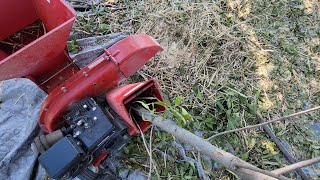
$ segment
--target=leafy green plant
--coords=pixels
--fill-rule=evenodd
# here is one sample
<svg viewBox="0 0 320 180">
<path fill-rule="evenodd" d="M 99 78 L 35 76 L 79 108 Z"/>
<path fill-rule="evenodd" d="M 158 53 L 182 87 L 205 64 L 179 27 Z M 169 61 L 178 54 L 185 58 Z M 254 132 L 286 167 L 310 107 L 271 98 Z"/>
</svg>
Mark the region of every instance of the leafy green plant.
<svg viewBox="0 0 320 180">
<path fill-rule="evenodd" d="M 189 123 L 187 122 L 193 121 L 193 119 L 189 112 L 181 105 L 183 100 L 184 99 L 180 96 L 179 96 L 174 99 L 173 105 L 172 105 L 169 103 L 164 102 L 160 101 L 149 103 L 148 103 L 141 101 L 135 101 L 140 104 L 151 113 L 154 114 L 158 113 L 155 110 L 155 106 L 158 105 L 166 108 L 166 110 L 163 115 L 164 120 L 165 119 L 171 114 L 176 121 L 176 123 L 180 126 L 186 125 Z"/>
<path fill-rule="evenodd" d="M 220 92 L 220 95 L 216 103 L 217 108 L 216 109 L 220 118 L 226 118 L 227 122 L 227 130 L 234 129 L 241 126 L 241 121 L 240 114 L 243 109 L 249 116 L 249 113 L 253 114 L 256 112 L 257 108 L 258 100 L 260 95 L 260 91 L 256 92 L 254 97 L 248 97 L 245 95 L 231 88 L 228 87 L 226 88 Z"/>
<path fill-rule="evenodd" d="M 110 29 L 110 25 L 108 24 L 100 24 L 99 27 L 100 30 L 104 32 L 108 32 Z"/>
<path fill-rule="evenodd" d="M 287 44 L 283 46 L 284 51 L 293 56 L 298 56 L 299 53 L 297 49 L 291 44 Z"/>
<path fill-rule="evenodd" d="M 67 43 L 67 48 L 68 46 L 69 51 L 75 52 L 76 53 L 82 50 L 81 46 L 80 46 L 76 40 L 77 39 L 73 39 L 73 40 Z"/>
<path fill-rule="evenodd" d="M 264 140 L 266 141 L 262 141 L 262 144 L 265 150 L 266 154 L 276 155 L 280 152 L 276 150 L 275 149 L 276 145 L 275 143 L 268 140 Z"/>
</svg>

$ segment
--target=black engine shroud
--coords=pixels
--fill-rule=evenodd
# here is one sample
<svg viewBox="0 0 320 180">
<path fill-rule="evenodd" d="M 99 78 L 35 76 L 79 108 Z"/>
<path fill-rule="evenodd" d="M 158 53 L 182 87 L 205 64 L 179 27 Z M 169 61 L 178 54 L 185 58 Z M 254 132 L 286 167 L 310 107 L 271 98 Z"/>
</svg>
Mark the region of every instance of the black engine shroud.
<svg viewBox="0 0 320 180">
<path fill-rule="evenodd" d="M 107 110 L 108 107 L 102 103 L 98 104 L 97 101 L 92 98 L 88 98 L 71 106 L 69 113 L 65 117 L 65 123 L 64 127 L 60 129 L 64 136 L 39 156 L 39 161 L 51 178 L 59 179 L 78 176 L 80 172 L 87 170 L 90 165 L 92 168 L 92 162 L 105 153 L 110 156 L 119 151 L 131 139 L 127 132 L 127 126 L 120 118 L 113 114 L 111 110 Z M 98 172 L 92 172 L 94 173 L 99 174 Z"/>
</svg>

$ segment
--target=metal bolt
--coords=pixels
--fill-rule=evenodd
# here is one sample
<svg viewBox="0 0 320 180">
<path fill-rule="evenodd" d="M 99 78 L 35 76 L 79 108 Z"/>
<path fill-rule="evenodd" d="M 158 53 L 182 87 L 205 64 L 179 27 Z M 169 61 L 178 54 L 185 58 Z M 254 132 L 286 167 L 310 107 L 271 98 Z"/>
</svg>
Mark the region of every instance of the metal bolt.
<svg viewBox="0 0 320 180">
<path fill-rule="evenodd" d="M 85 128 L 89 128 L 89 127 L 88 123 L 86 123 L 84 124 Z"/>
<path fill-rule="evenodd" d="M 83 108 L 87 109 L 85 108 L 89 107 L 85 104 L 84 106 L 83 104 Z"/>
<path fill-rule="evenodd" d="M 75 138 L 81 134 L 81 133 L 82 132 L 78 131 L 76 132 L 75 132 L 73 137 Z"/>
<path fill-rule="evenodd" d="M 96 116 L 92 119 L 95 121 L 98 119 Z"/>
<path fill-rule="evenodd" d="M 80 125 L 84 122 L 81 120 L 80 119 L 77 123 L 78 126 L 82 126 Z"/>
<path fill-rule="evenodd" d="M 83 72 L 83 74 L 86 78 L 88 75 L 88 73 L 87 72 Z"/>
<path fill-rule="evenodd" d="M 62 92 L 66 93 L 67 92 L 67 88 L 66 87 L 62 87 L 61 90 Z"/>
<path fill-rule="evenodd" d="M 89 165 L 88 168 L 90 170 L 94 173 L 98 173 L 99 169 L 99 168 L 92 165 Z"/>
<path fill-rule="evenodd" d="M 104 58 L 105 60 L 110 61 L 110 55 L 105 55 Z"/>
<path fill-rule="evenodd" d="M 93 106 L 92 111 L 95 111 L 96 109 L 96 107 L 94 107 Z"/>
<path fill-rule="evenodd" d="M 81 142 L 78 141 L 77 144 L 79 147 L 81 144 Z"/>
</svg>

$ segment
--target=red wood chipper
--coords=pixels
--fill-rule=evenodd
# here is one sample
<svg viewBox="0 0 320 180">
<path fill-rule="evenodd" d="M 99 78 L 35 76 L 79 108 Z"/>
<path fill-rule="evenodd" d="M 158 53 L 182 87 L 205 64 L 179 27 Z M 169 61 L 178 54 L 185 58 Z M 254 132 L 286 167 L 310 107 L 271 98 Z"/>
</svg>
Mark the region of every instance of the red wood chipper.
<svg viewBox="0 0 320 180">
<path fill-rule="evenodd" d="M 163 101 L 162 96 L 156 81 L 152 79 L 144 82 L 119 87 L 120 82 L 132 75 L 162 49 L 151 37 L 142 34 L 130 36 L 119 41 L 105 50 L 98 58 L 81 69 L 69 56 L 66 49 L 66 45 L 75 17 L 75 11 L 63 0 L 11 0 L 0 2 L 0 80 L 24 77 L 31 80 L 40 88 L 48 94 L 40 109 L 39 125 L 45 133 L 35 139 L 31 147 L 38 155 L 38 160 L 51 178 L 60 179 L 78 177 L 82 179 L 95 179 L 103 173 L 105 159 L 116 153 L 129 141 L 132 136 L 148 129 L 151 123 L 143 121 L 141 117 L 131 114 L 129 110 L 131 104 L 141 97 L 147 97 L 148 101 Z M 157 106 L 158 111 L 163 110 Z"/>
</svg>

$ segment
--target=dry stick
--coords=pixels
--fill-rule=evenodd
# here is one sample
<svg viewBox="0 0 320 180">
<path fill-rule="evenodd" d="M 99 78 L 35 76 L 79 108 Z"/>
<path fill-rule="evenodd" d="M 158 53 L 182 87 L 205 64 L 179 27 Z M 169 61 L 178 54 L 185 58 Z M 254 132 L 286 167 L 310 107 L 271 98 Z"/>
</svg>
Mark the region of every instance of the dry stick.
<svg viewBox="0 0 320 180">
<path fill-rule="evenodd" d="M 198 152 L 198 160 L 199 166 L 202 166 L 200 168 L 204 169 L 203 168 L 201 158 L 201 154 L 202 153 Z M 202 174 L 203 180 L 209 180 L 209 178 L 205 173 L 203 170 Z"/>
<path fill-rule="evenodd" d="M 275 122 L 280 121 L 296 116 L 310 112 L 320 109 L 320 106 L 316 106 L 316 107 L 306 110 L 302 111 L 286 116 L 282 117 L 262 123 L 254 125 L 252 125 L 241 128 L 231 130 L 222 132 L 214 135 L 206 139 L 208 141 L 210 141 L 215 138 L 222 135 L 236 132 L 249 129 L 256 128 L 265 125 Z"/>
<path fill-rule="evenodd" d="M 144 133 L 137 122 L 134 120 L 137 125 L 138 128 L 140 132 L 141 137 L 143 141 L 143 143 L 150 158 L 152 162 L 153 163 L 150 163 L 150 170 L 151 168 L 151 164 L 155 164 L 154 165 L 155 171 L 157 175 L 158 179 L 160 179 L 160 176 L 157 170 L 156 165 L 152 158 L 152 153 L 151 144 L 150 146 L 150 150 L 149 152 L 148 146 L 146 140 L 144 136 Z M 151 136 L 152 138 L 152 133 Z M 148 178 L 149 180 L 149 177 Z"/>
<path fill-rule="evenodd" d="M 294 164 L 297 163 L 297 162 L 286 147 L 283 144 L 280 140 L 275 134 L 271 128 L 270 129 L 269 125 L 264 125 L 262 126 L 264 130 L 269 136 L 276 144 L 286 158 L 289 162 L 290 164 Z M 311 179 L 306 175 L 306 173 L 300 169 L 297 169 L 296 171 L 303 180 L 307 180 Z M 262 116 L 259 112 L 256 112 L 256 116 L 259 118 L 259 122 L 261 123 L 266 122 Z"/>
<path fill-rule="evenodd" d="M 153 149 L 152 151 L 152 135 L 154 126 L 152 126 L 151 129 L 149 143 L 149 149 L 150 155 L 149 159 L 150 158 L 149 162 L 150 166 L 148 177 L 148 180 L 152 179 L 151 178 L 153 165 L 152 167 L 153 163 L 152 154 Z"/>
<path fill-rule="evenodd" d="M 85 9 L 83 10 L 87 9 L 91 9 L 92 8 L 91 5 L 72 5 L 73 8 L 77 10 L 80 10 Z"/>
<path fill-rule="evenodd" d="M 152 168 L 152 164 L 154 166 L 156 174 L 157 174 L 158 179 L 160 179 L 160 176 L 157 170 L 156 165 L 153 159 L 152 158 L 152 151 L 149 151 L 146 140 L 144 136 L 144 134 L 139 125 L 138 127 L 140 131 L 143 142 L 147 152 L 151 161 L 150 160 L 151 164 L 150 162 L 150 168 Z M 148 180 L 151 178 L 149 177 L 148 177 Z"/>
<path fill-rule="evenodd" d="M 240 177 L 244 179 L 252 180 L 261 179 L 267 180 L 271 179 L 277 179 L 263 173 L 264 171 L 260 169 L 262 172 L 256 172 L 256 170 L 245 169 L 236 167 L 236 164 L 242 164 L 254 168 L 258 168 L 245 161 L 244 161 L 237 157 L 229 153 L 222 150 L 222 149 L 218 148 L 202 138 L 197 136 L 183 128 L 176 125 L 175 122 L 169 119 L 164 120 L 159 116 L 154 116 L 145 109 L 137 105 L 131 108 L 145 119 L 150 120 L 153 124 L 157 126 L 163 130 L 171 134 L 182 142 L 189 144 L 201 152 L 205 154 L 218 163 L 222 165 Z M 278 179 L 283 180 L 287 180 L 290 179 L 280 175 L 272 174 Z M 272 172 L 268 172 L 269 174 Z"/>
<path fill-rule="evenodd" d="M 276 174 L 276 173 L 260 169 L 256 167 L 253 167 L 250 165 L 243 164 L 237 163 L 234 164 L 239 168 L 247 169 L 250 170 L 264 174 L 265 174 L 272 177 L 279 179 L 283 179 L 280 176 L 280 174 Z M 288 179 L 287 177 L 286 179 Z"/>
<path fill-rule="evenodd" d="M 315 158 L 303 161 L 297 162 L 299 163 L 292 164 L 288 166 L 281 168 L 277 169 L 273 171 L 272 172 L 276 174 L 284 174 L 295 170 L 298 169 L 308 166 L 315 164 L 320 162 L 320 157 L 317 157 Z"/>
<path fill-rule="evenodd" d="M 179 141 L 174 141 L 173 144 L 178 150 L 181 157 L 182 155 L 183 160 L 186 162 L 192 162 L 195 166 L 198 172 L 199 179 L 202 180 L 207 180 L 206 175 L 202 166 L 202 164 L 193 158 L 189 157 L 186 155 L 186 151 L 183 146 L 183 145 L 178 142 Z"/>
</svg>

